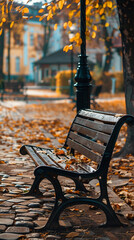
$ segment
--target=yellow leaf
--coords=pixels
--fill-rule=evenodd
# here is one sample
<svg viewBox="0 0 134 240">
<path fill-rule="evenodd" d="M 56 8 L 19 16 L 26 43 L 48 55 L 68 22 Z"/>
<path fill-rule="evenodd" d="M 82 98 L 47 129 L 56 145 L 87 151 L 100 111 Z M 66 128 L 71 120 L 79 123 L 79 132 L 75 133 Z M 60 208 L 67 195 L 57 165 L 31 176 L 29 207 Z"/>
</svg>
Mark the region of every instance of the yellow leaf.
<svg viewBox="0 0 134 240">
<path fill-rule="evenodd" d="M 109 25 L 108 21 L 106 24 L 105 22 L 105 27 L 108 27 Z"/>
<path fill-rule="evenodd" d="M 71 27 L 72 27 L 72 22 L 70 21 L 68 21 L 68 26 Z"/>
<path fill-rule="evenodd" d="M 68 25 L 66 21 L 63 25 L 64 29 L 66 29 Z"/>
<path fill-rule="evenodd" d="M 88 6 L 90 7 L 87 7 L 86 14 L 87 15 L 89 15 L 93 7 L 92 6 Z"/>
<path fill-rule="evenodd" d="M 94 32 L 95 31 L 97 31 L 97 26 L 95 24 L 93 27 Z"/>
<path fill-rule="evenodd" d="M 67 44 L 63 49 L 63 51 L 68 52 L 69 48 L 69 46 Z"/>
<path fill-rule="evenodd" d="M 54 25 L 54 29 L 56 32 L 57 28 L 57 24 Z"/>
<path fill-rule="evenodd" d="M 62 149 L 60 150 L 61 149 L 57 150 L 56 155 L 65 155 L 64 149 L 63 151 Z"/>
<path fill-rule="evenodd" d="M 2 35 L 2 28 L 0 31 L 0 35 Z"/>
<path fill-rule="evenodd" d="M 107 7 L 112 8 L 112 1 L 108 1 L 107 3 Z"/>
<path fill-rule="evenodd" d="M 43 6 L 47 6 L 48 4 L 49 3 L 45 3 L 44 5 L 43 3 Z"/>
<path fill-rule="evenodd" d="M 94 39 L 96 36 L 96 32 L 92 32 L 92 38 Z"/>
<path fill-rule="evenodd" d="M 12 21 L 10 25 L 10 28 L 12 28 L 14 24 L 14 21 Z"/>
<path fill-rule="evenodd" d="M 4 16 L 2 19 L 2 22 L 6 22 L 6 18 Z"/>
<path fill-rule="evenodd" d="M 59 5 L 60 10 L 63 8 L 64 4 L 64 0 L 60 0 L 58 5 Z"/>
<path fill-rule="evenodd" d="M 73 50 L 73 45 L 71 45 L 73 44 L 69 45 L 69 50 Z"/>
<path fill-rule="evenodd" d="M 70 4 L 66 7 L 69 8 L 71 7 L 71 4 Z"/>
<path fill-rule="evenodd" d="M 103 5 L 103 8 L 106 8 L 107 7 L 107 3 L 106 1 Z"/>
<path fill-rule="evenodd" d="M 49 10 L 53 7 L 49 6 L 48 5 L 47 10 Z"/>
<path fill-rule="evenodd" d="M 104 8 L 101 8 L 99 13 L 100 13 L 101 16 L 104 12 Z"/>
<path fill-rule="evenodd" d="M 4 4 L 2 7 L 2 16 L 4 13 Z"/>
<path fill-rule="evenodd" d="M 21 11 L 24 13 L 29 13 L 29 9 L 27 8 L 25 8 Z"/>
<path fill-rule="evenodd" d="M 43 13 L 44 11 L 44 9 L 41 9 L 37 12 L 39 13 Z"/>
<path fill-rule="evenodd" d="M 99 4 L 97 3 L 95 6 L 95 8 L 99 8 Z"/>
</svg>

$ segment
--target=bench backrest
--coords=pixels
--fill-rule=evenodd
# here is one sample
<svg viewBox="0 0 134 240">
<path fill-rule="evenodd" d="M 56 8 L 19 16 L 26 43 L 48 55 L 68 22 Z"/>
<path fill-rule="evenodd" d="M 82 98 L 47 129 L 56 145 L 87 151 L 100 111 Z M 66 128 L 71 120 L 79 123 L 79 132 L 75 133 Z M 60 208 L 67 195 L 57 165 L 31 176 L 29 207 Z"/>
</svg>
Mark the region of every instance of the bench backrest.
<svg viewBox="0 0 134 240">
<path fill-rule="evenodd" d="M 80 110 L 78 114 L 76 116 L 73 122 L 67 137 L 66 141 L 65 146 L 68 146 L 72 149 L 76 150 L 80 153 L 85 155 L 87 157 L 96 162 L 100 164 L 100 163 L 104 157 L 108 156 L 108 158 L 112 158 L 111 157 L 115 143 L 117 139 L 119 131 L 121 127 L 125 122 L 129 123 L 133 120 L 133 125 L 134 123 L 134 119 L 132 116 L 126 115 L 125 116 L 113 113 L 107 113 L 88 109 L 86 110 Z"/>
</svg>

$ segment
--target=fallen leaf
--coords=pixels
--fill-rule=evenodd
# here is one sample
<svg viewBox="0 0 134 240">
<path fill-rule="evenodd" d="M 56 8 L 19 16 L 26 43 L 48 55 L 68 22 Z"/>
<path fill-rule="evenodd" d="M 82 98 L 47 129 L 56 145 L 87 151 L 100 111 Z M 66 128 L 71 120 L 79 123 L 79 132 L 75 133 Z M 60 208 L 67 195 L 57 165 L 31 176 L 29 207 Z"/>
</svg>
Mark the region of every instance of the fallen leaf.
<svg viewBox="0 0 134 240">
<path fill-rule="evenodd" d="M 66 237 L 67 238 L 73 238 L 79 236 L 79 233 L 77 232 L 71 232 L 67 234 Z"/>
</svg>

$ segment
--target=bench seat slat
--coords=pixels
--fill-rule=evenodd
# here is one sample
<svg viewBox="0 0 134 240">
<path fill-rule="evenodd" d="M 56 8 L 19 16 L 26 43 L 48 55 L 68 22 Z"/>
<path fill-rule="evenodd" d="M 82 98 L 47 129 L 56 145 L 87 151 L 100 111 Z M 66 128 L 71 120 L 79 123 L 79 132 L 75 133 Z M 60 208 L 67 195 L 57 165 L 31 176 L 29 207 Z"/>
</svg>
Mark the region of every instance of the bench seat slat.
<svg viewBox="0 0 134 240">
<path fill-rule="evenodd" d="M 55 162 L 51 160 L 51 158 L 45 153 L 47 153 L 47 149 L 42 149 L 37 147 L 33 147 L 33 148 L 36 153 L 34 154 L 37 154 L 40 159 L 44 162 L 44 166 L 45 165 L 51 166 L 58 167 L 56 163 L 55 165 Z"/>
<path fill-rule="evenodd" d="M 64 169 L 68 168 L 67 167 L 67 165 L 70 165 L 70 170 L 80 173 L 87 173 L 87 170 L 86 170 L 82 168 L 80 167 L 82 166 L 75 164 L 76 165 L 72 164 L 68 164 L 68 162 L 70 159 L 71 161 L 71 157 L 69 158 L 68 156 L 60 155 L 57 157 L 54 155 L 53 154 L 50 149 L 48 152 L 48 153 L 54 160 L 56 163 Z M 75 158 L 74 156 L 73 158 Z M 76 161 L 77 163 L 77 160 Z"/>
<path fill-rule="evenodd" d="M 36 166 L 43 166 L 44 165 L 43 161 L 39 158 L 33 149 L 34 148 L 28 147 L 30 146 L 25 146 L 27 152 L 33 160 Z"/>
<path fill-rule="evenodd" d="M 73 140 L 69 138 L 67 140 L 67 145 L 71 148 L 75 149 L 76 150 L 80 153 L 85 155 L 87 157 L 92 159 L 92 160 L 97 162 L 98 163 L 101 161 L 102 157 L 95 153 L 91 151 L 87 148 L 78 143 Z"/>
<path fill-rule="evenodd" d="M 89 139 L 79 135 L 73 132 L 70 132 L 69 138 L 70 138 L 75 141 L 79 143 L 80 142 L 81 144 L 89 149 L 94 150 L 94 151 L 100 153 L 98 154 L 103 154 L 105 149 L 105 146 L 99 144 Z"/>
<path fill-rule="evenodd" d="M 66 159 L 70 160 L 68 159 L 70 158 L 66 158 L 63 160 L 63 155 L 59 158 L 52 153 L 51 150 L 46 149 L 42 148 L 40 148 L 33 146 L 34 147 L 25 146 L 28 153 L 34 161 L 37 167 L 38 166 L 51 166 L 62 169 L 66 169 L 66 166 L 69 165 L 65 162 L 64 161 Z M 73 171 L 80 173 L 88 173 L 88 171 L 84 168 L 79 165 L 70 165 L 70 170 Z"/>
<path fill-rule="evenodd" d="M 95 119 L 99 121 L 108 122 L 106 123 L 111 123 L 115 124 L 120 118 L 120 117 L 105 115 L 107 114 L 101 114 L 91 111 L 81 110 L 79 114 L 80 116 L 87 117 L 91 119 Z"/>
<path fill-rule="evenodd" d="M 72 130 L 77 131 L 77 132 L 85 135 L 91 137 L 89 138 L 93 138 L 95 140 L 99 140 L 104 143 L 107 143 L 109 140 L 110 136 L 101 132 L 96 131 L 88 128 L 86 127 L 81 126 L 77 124 L 73 124 L 72 129 Z"/>
<path fill-rule="evenodd" d="M 84 119 L 83 117 L 83 119 L 79 117 L 76 118 L 74 123 L 76 123 L 83 126 L 88 127 L 97 131 L 109 134 L 111 134 L 113 130 L 114 126 L 114 125 L 100 123 L 95 121 L 92 121 L 88 119 Z"/>
<path fill-rule="evenodd" d="M 91 173 L 97 171 L 95 169 L 88 165 L 84 163 L 81 163 L 83 164 L 79 166 L 88 173 Z"/>
</svg>

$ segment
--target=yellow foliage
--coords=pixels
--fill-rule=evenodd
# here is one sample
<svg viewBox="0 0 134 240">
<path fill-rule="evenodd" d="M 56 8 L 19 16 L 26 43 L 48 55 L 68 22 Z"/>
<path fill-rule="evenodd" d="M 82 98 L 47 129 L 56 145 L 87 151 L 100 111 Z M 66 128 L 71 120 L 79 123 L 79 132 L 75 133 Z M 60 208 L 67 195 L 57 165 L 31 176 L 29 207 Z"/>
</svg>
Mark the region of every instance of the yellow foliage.
<svg viewBox="0 0 134 240">
<path fill-rule="evenodd" d="M 99 13 L 101 16 L 104 12 L 104 8 L 101 8 L 99 12 Z"/>
<path fill-rule="evenodd" d="M 68 21 L 68 25 L 71 29 L 72 25 L 72 22 L 70 21 Z"/>
<path fill-rule="evenodd" d="M 39 13 L 43 13 L 44 11 L 44 9 L 41 9 L 37 12 Z"/>
<path fill-rule="evenodd" d="M 56 91 L 58 94 L 63 93 L 69 93 L 69 81 L 71 77 L 71 70 L 63 70 L 65 71 L 61 71 L 57 73 L 56 78 Z M 74 70 L 73 73 L 74 75 L 76 72 L 76 70 Z"/>
<path fill-rule="evenodd" d="M 113 4 L 112 5 L 112 1 L 107 1 L 107 7 L 112 8 Z"/>
<path fill-rule="evenodd" d="M 108 21 L 105 25 L 105 27 L 108 27 L 109 25 Z"/>
<path fill-rule="evenodd" d="M 92 32 L 92 38 L 94 39 L 96 36 L 96 32 Z"/>
<path fill-rule="evenodd" d="M 93 27 L 94 32 L 95 31 L 97 31 L 97 26 L 95 24 Z"/>
<path fill-rule="evenodd" d="M 6 22 L 6 18 L 4 16 L 2 19 L 2 22 Z"/>
<path fill-rule="evenodd" d="M 12 21 L 10 25 L 10 28 L 12 28 L 14 24 L 14 21 Z"/>
<path fill-rule="evenodd" d="M 64 5 L 64 0 L 60 0 L 58 4 L 59 6 L 60 11 L 63 7 Z"/>
<path fill-rule="evenodd" d="M 57 28 L 57 24 L 54 25 L 54 29 L 56 32 Z"/>
<path fill-rule="evenodd" d="M 22 11 L 22 13 L 25 13 L 23 14 L 28 13 L 29 13 L 29 9 L 28 8 L 24 8 Z"/>
<path fill-rule="evenodd" d="M 2 35 L 2 30 L 3 32 L 2 28 L 0 31 L 0 35 Z"/>
<path fill-rule="evenodd" d="M 71 7 L 71 4 L 70 4 L 66 7 L 69 8 Z"/>
<path fill-rule="evenodd" d="M 68 25 L 66 21 L 63 25 L 64 29 L 66 29 Z"/>
</svg>

